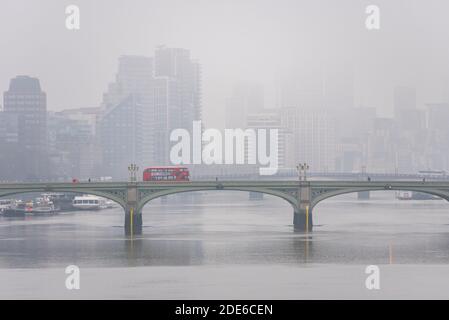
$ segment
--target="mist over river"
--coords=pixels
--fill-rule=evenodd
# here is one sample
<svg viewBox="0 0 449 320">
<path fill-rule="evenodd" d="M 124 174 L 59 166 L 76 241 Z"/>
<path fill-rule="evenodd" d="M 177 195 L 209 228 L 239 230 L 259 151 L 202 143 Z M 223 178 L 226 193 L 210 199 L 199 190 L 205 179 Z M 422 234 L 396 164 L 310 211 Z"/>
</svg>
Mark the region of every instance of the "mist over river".
<svg viewBox="0 0 449 320">
<path fill-rule="evenodd" d="M 170 196 L 150 202 L 143 210 L 143 235 L 131 239 L 123 234 L 124 215 L 121 208 L 63 213 L 48 217 L 0 218 L 0 299 L 31 298 L 52 298 L 77 299 L 81 298 L 202 299 L 235 299 L 366 298 L 449 298 L 449 203 L 442 200 L 396 200 L 393 192 L 371 192 L 371 200 L 358 200 L 356 194 L 340 196 L 320 203 L 313 211 L 314 231 L 307 234 L 294 232 L 292 224 L 293 212 L 289 204 L 271 196 L 264 196 L 264 200 L 249 200 L 248 192 L 213 191 Z M 67 290 L 65 286 L 65 269 L 69 264 L 80 267 L 80 290 Z M 380 269 L 380 290 L 367 290 L 365 267 L 376 264 Z"/>
</svg>

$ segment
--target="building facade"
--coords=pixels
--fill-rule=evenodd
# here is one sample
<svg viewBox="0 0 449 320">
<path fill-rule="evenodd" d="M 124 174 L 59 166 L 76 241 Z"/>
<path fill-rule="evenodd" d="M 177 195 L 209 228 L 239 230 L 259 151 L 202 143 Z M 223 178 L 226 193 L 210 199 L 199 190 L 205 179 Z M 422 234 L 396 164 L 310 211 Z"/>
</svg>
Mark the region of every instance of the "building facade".
<svg viewBox="0 0 449 320">
<path fill-rule="evenodd" d="M 152 125 L 153 129 L 154 143 L 153 163 L 158 164 L 167 165 L 171 164 L 169 158 L 170 149 L 171 145 L 170 140 L 170 133 L 175 129 L 181 128 L 188 130 L 192 135 L 193 125 L 193 121 L 201 120 L 202 113 L 201 96 L 201 71 L 199 63 L 190 57 L 190 51 L 182 48 L 169 48 L 162 46 L 156 49 L 154 61 L 153 108 L 153 120 Z"/>
<path fill-rule="evenodd" d="M 193 120 L 201 120 L 201 76 L 199 64 L 191 59 L 189 50 L 177 48 L 168 48 L 163 46 L 156 49 L 154 58 L 138 56 L 122 56 L 119 60 L 119 66 L 115 82 L 109 85 L 108 90 L 103 96 L 102 111 L 98 117 L 97 124 L 98 130 L 97 134 L 99 143 L 103 151 L 103 175 L 109 175 L 115 177 L 121 177 L 128 164 L 132 162 L 138 164 L 141 169 L 147 166 L 170 165 L 170 134 L 172 130 L 182 128 L 191 132 Z"/>
<path fill-rule="evenodd" d="M 335 133 L 335 120 L 329 111 L 322 109 L 308 109 L 291 107 L 293 108 L 281 108 L 281 123 L 285 131 L 285 149 L 284 162 L 286 167 L 295 167 L 299 163 L 305 163 L 309 164 L 311 170 L 317 172 L 335 171 L 336 148 Z"/>
<path fill-rule="evenodd" d="M 16 118 L 13 121 L 17 123 L 17 128 L 13 130 L 17 132 L 17 144 L 14 153 L 15 164 L 13 176 L 18 180 L 29 181 L 35 181 L 44 180 L 50 178 L 47 142 L 47 124 L 46 93 L 41 90 L 39 79 L 26 76 L 18 76 L 10 80 L 9 90 L 4 93 L 4 111 L 5 115 L 11 118 Z"/>
</svg>

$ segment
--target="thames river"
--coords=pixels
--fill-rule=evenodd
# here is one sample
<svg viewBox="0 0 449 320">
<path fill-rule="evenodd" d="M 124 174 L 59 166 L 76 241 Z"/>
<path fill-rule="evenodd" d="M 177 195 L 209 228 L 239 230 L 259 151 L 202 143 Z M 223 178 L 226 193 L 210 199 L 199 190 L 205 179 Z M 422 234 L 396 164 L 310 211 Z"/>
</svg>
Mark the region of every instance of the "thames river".
<svg viewBox="0 0 449 320">
<path fill-rule="evenodd" d="M 401 298 L 449 298 L 449 203 L 442 200 L 396 200 L 393 192 L 371 192 L 371 200 L 358 200 L 356 194 L 341 196 L 321 202 L 313 211 L 314 231 L 307 234 L 294 232 L 292 224 L 292 207 L 282 200 L 267 195 L 261 200 L 250 200 L 246 192 L 207 192 L 170 196 L 163 200 L 157 199 L 147 205 L 143 212 L 143 235 L 130 239 L 123 234 L 124 215 L 121 209 L 61 213 L 50 217 L 0 218 L 0 299 L 31 298 L 98 299 L 315 299 L 354 298 L 358 299 Z M 67 290 L 65 269 L 69 264 L 80 267 L 80 290 Z M 365 285 L 367 265 L 377 265 L 380 271 L 380 289 L 368 290 Z"/>
</svg>

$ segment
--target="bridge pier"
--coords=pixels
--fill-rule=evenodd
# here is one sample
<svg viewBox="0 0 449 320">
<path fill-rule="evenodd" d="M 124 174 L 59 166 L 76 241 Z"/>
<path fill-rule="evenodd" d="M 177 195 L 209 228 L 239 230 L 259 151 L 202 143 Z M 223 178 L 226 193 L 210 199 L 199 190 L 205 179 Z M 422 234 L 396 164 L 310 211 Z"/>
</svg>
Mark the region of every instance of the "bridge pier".
<svg viewBox="0 0 449 320">
<path fill-rule="evenodd" d="M 135 184 L 131 184 L 127 186 L 127 193 L 126 202 L 127 202 L 125 210 L 125 235 L 133 236 L 142 234 L 142 217 L 141 210 L 138 210 L 138 203 L 139 199 L 137 185 Z"/>
<path fill-rule="evenodd" d="M 312 231 L 313 227 L 313 223 L 312 214 L 311 210 L 305 209 L 300 209 L 296 211 L 295 210 L 293 219 L 294 229 L 296 231 L 301 231 L 303 232 L 308 231 Z"/>
<path fill-rule="evenodd" d="M 295 232 L 296 231 L 312 231 L 313 225 L 312 215 L 311 198 L 311 190 L 310 185 L 302 185 L 298 190 L 298 206 L 295 208 L 293 222 Z"/>
<path fill-rule="evenodd" d="M 134 235 L 141 235 L 142 233 L 142 216 L 141 212 L 136 211 L 134 207 L 131 207 L 126 209 L 125 216 L 125 235 L 133 236 Z"/>
</svg>

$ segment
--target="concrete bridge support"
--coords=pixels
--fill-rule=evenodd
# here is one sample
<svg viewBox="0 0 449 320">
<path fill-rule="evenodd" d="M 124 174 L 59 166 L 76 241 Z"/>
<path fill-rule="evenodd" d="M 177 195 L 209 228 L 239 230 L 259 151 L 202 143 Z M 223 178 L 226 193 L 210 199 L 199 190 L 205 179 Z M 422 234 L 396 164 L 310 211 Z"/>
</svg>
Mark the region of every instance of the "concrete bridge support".
<svg viewBox="0 0 449 320">
<path fill-rule="evenodd" d="M 130 207 L 126 209 L 125 216 L 125 234 L 130 236 L 137 235 L 141 235 L 142 233 L 142 214 L 133 207 Z"/>
<path fill-rule="evenodd" d="M 137 185 L 133 186 L 128 186 L 127 191 L 127 204 L 125 210 L 125 234 L 131 236 L 138 235 L 142 234 L 142 217 L 141 210 L 138 210 L 138 192 Z"/>
<path fill-rule="evenodd" d="M 311 190 L 310 186 L 303 186 L 298 189 L 299 200 L 298 198 L 298 205 L 296 209 L 295 207 L 293 222 L 295 231 L 306 231 L 304 232 L 312 231 L 313 227 L 312 211 L 311 202 Z"/>
<path fill-rule="evenodd" d="M 294 230 L 297 231 L 305 232 L 312 231 L 313 229 L 313 221 L 311 211 L 313 210 L 307 209 L 300 209 L 294 212 L 294 214 L 293 225 L 294 223 Z"/>
</svg>

